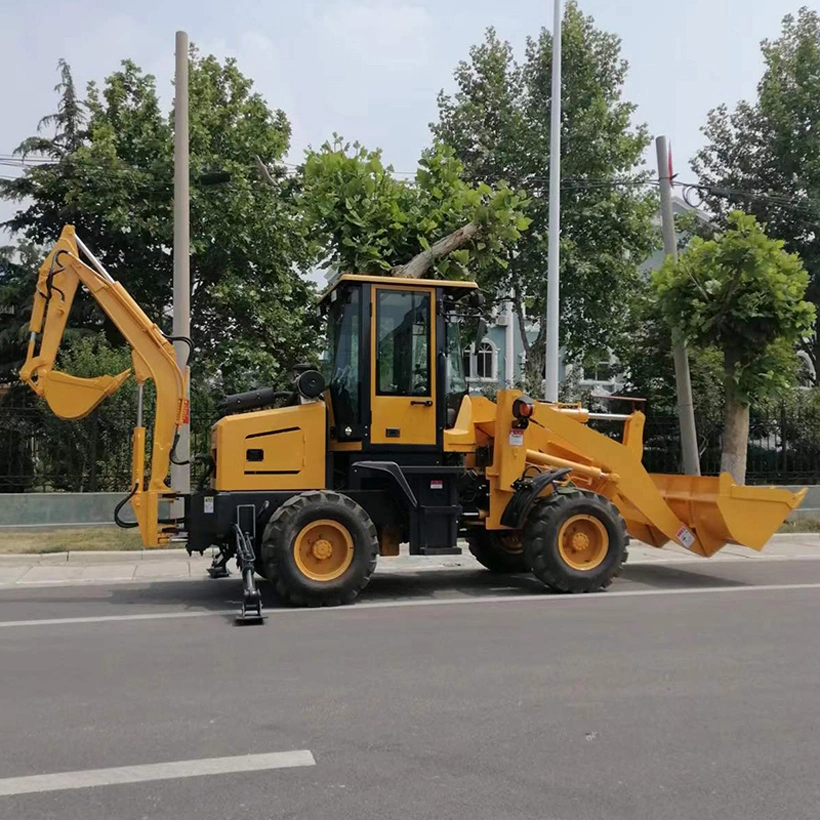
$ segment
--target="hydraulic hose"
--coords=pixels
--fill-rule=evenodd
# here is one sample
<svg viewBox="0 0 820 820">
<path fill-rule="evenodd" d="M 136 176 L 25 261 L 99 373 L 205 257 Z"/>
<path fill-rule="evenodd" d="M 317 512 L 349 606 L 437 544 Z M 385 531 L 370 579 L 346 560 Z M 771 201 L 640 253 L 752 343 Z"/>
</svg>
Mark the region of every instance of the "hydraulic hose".
<svg viewBox="0 0 820 820">
<path fill-rule="evenodd" d="M 123 507 L 131 500 L 138 490 L 139 485 L 136 481 L 134 487 L 129 494 L 120 501 L 116 506 L 114 512 L 114 520 L 117 526 L 124 529 L 131 529 L 136 528 L 139 526 L 138 522 L 125 522 L 120 519 L 119 514 Z"/>
</svg>

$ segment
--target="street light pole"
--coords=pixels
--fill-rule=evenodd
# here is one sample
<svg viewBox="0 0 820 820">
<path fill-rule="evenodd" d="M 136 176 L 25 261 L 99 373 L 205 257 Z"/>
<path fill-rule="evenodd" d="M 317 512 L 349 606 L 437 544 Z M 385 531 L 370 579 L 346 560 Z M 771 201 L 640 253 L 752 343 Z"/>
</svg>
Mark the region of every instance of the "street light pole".
<svg viewBox="0 0 820 820">
<path fill-rule="evenodd" d="M 689 363 L 685 340 L 673 340 L 673 353 L 684 472 L 688 475 L 700 475 L 700 470 Z M 677 243 L 672 202 L 672 172 L 667 138 L 663 135 L 656 138 L 656 146 L 659 180 L 662 229 L 665 255 L 677 261 Z"/>
<path fill-rule="evenodd" d="M 554 0 L 551 106 L 550 142 L 548 265 L 547 290 L 545 372 L 545 400 L 553 402 L 558 401 L 559 329 L 559 265 L 560 215 L 561 132 L 562 6 L 561 0 Z"/>
<path fill-rule="evenodd" d="M 190 338 L 190 285 L 189 132 L 188 73 L 189 61 L 189 42 L 187 32 L 176 31 L 175 50 L 174 153 L 173 298 L 173 336 Z M 175 455 L 176 460 L 185 464 L 171 464 L 171 486 L 180 493 L 190 493 L 190 424 L 187 418 L 179 432 Z M 186 372 L 190 350 L 185 343 L 177 341 L 174 345 L 177 364 Z M 174 517 L 181 517 L 182 511 L 180 502 L 175 502 Z M 186 400 L 190 400 L 190 388 L 186 387 Z"/>
</svg>

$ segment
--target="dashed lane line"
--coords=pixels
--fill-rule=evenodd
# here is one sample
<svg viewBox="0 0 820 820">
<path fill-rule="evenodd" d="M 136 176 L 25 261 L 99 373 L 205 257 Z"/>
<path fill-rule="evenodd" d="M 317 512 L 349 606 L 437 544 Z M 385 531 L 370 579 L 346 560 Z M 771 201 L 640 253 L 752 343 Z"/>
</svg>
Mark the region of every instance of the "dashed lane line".
<svg viewBox="0 0 820 820">
<path fill-rule="evenodd" d="M 309 766 L 314 766 L 316 762 L 310 750 L 296 750 L 294 751 L 243 755 L 227 757 L 200 759 L 45 774 L 0 779 L 0 797 L 18 795 L 155 781 Z"/>
</svg>

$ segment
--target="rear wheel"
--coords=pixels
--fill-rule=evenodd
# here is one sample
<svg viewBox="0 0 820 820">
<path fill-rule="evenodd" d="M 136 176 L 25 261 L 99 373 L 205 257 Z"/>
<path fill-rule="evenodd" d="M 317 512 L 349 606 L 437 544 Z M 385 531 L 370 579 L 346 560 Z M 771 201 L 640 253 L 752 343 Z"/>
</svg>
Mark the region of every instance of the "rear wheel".
<svg viewBox="0 0 820 820">
<path fill-rule="evenodd" d="M 367 514 L 353 499 L 335 492 L 315 491 L 301 494 L 290 499 L 274 513 L 264 531 L 261 551 L 265 574 L 280 595 L 295 605 L 328 606 L 351 603 L 368 583 L 375 568 L 378 551 L 378 541 L 375 527 Z"/>
<path fill-rule="evenodd" d="M 626 557 L 627 537 L 625 523 L 614 505 L 602 495 L 578 491 L 573 493 L 556 493 L 539 502 L 530 515 L 523 532 L 524 554 L 534 573 L 543 583 L 558 591 L 574 593 L 592 592 L 607 587 L 620 572 Z"/>
<path fill-rule="evenodd" d="M 529 572 L 530 568 L 525 556 L 520 532 L 498 532 L 482 529 L 466 536 L 470 552 L 482 565 L 493 573 L 506 574 Z"/>
</svg>

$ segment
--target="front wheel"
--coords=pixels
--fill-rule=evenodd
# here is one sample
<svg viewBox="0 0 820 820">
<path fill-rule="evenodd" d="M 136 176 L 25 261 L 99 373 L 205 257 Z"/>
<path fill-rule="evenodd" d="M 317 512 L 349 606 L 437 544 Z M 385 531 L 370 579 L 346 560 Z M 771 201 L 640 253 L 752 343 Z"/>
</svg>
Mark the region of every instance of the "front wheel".
<svg viewBox="0 0 820 820">
<path fill-rule="evenodd" d="M 287 501 L 273 514 L 264 531 L 261 550 L 265 574 L 279 594 L 294 605 L 327 606 L 352 603 L 368 583 L 376 565 L 379 545 L 375 527 L 366 512 L 351 498 L 339 493 L 324 491 L 311 491 L 295 496 Z"/>
<path fill-rule="evenodd" d="M 604 496 L 579 491 L 570 493 L 555 493 L 540 501 L 533 509 L 523 531 L 524 554 L 535 576 L 549 587 L 561 592 L 580 593 L 595 591 L 606 588 L 619 573 L 626 558 L 628 540 L 625 523 L 615 506 Z"/>
</svg>

